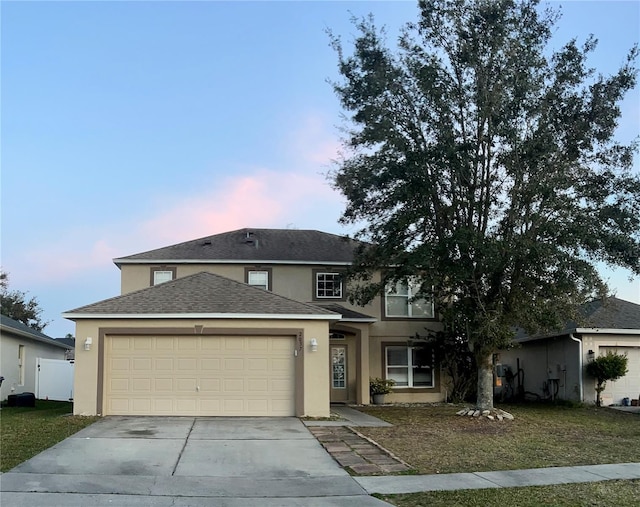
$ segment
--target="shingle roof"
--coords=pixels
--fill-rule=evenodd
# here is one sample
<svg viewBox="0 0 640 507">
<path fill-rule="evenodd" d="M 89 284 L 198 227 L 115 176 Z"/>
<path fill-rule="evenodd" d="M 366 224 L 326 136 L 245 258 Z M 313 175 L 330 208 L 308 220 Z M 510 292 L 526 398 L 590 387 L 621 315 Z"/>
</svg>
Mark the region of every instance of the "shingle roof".
<svg viewBox="0 0 640 507">
<path fill-rule="evenodd" d="M 117 265 L 132 263 L 155 261 L 232 261 L 281 261 L 349 264 L 353 261 L 355 249 L 362 243 L 346 237 L 313 230 L 275 229 L 255 229 L 246 228 L 210 236 L 128 256 L 114 259 Z"/>
<path fill-rule="evenodd" d="M 566 335 L 582 329 L 633 330 L 640 330 L 640 305 L 613 297 L 608 298 L 595 300 L 583 305 L 580 311 L 581 317 L 578 321 L 568 321 L 561 330 L 553 333 L 536 336 L 537 335 L 530 336 L 522 329 L 517 329 L 515 341 L 526 341 L 542 339 L 552 336 Z"/>
<path fill-rule="evenodd" d="M 595 300 L 585 305 L 582 311 L 584 318 L 575 323 L 568 323 L 572 327 L 590 328 L 623 329 L 640 329 L 640 305 L 613 297 Z"/>
<path fill-rule="evenodd" d="M 342 321 L 359 321 L 374 322 L 378 320 L 375 317 L 355 311 L 338 304 L 334 303 L 314 303 L 314 305 L 318 306 L 325 309 L 338 313 L 342 315 Z"/>
<path fill-rule="evenodd" d="M 326 317 L 329 321 L 339 318 L 338 314 L 314 305 L 303 303 L 208 272 L 201 272 L 195 274 L 88 305 L 66 312 L 63 316 L 72 319 L 93 316 L 105 316 L 122 315 L 126 316 L 147 315 L 176 315 L 185 314 L 196 315 L 274 316 Z"/>
<path fill-rule="evenodd" d="M 45 334 L 9 317 L 4 315 L 0 315 L 0 328 L 4 331 L 9 333 L 13 332 L 22 336 L 31 338 L 43 343 L 47 343 L 54 346 L 66 349 L 71 349 L 66 344 L 60 343 Z"/>
</svg>

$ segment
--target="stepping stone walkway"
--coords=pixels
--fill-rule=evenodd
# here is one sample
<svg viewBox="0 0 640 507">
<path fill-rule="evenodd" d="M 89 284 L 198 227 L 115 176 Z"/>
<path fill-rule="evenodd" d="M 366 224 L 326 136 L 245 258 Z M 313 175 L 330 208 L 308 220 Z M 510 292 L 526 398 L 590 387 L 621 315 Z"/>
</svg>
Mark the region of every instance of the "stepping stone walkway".
<svg viewBox="0 0 640 507">
<path fill-rule="evenodd" d="M 395 473 L 407 472 L 412 470 L 411 466 L 397 458 L 388 451 L 347 426 L 337 426 L 335 427 L 308 427 L 309 431 L 313 434 L 329 454 L 345 469 L 353 475 L 387 475 Z"/>
</svg>

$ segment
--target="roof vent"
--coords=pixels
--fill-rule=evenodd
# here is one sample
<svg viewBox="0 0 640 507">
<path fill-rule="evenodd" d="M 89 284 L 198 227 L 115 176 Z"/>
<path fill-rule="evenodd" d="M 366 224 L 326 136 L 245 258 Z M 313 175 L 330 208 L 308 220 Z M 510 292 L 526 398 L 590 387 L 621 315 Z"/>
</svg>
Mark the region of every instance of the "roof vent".
<svg viewBox="0 0 640 507">
<path fill-rule="evenodd" d="M 245 239 L 245 243 L 249 244 L 253 244 L 254 242 L 254 237 L 253 239 L 254 233 L 250 231 L 247 231 L 246 234 Z"/>
<path fill-rule="evenodd" d="M 207 245 L 211 245 L 212 243 L 211 239 L 205 239 L 202 244 L 204 245 L 202 246 Z"/>
</svg>

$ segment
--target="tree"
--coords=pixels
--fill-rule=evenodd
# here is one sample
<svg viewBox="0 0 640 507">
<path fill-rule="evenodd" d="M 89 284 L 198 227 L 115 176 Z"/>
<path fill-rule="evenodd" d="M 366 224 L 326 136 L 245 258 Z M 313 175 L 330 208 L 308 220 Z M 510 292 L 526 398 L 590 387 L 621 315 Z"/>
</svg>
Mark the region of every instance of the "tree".
<svg viewBox="0 0 640 507">
<path fill-rule="evenodd" d="M 605 389 L 607 381 L 615 381 L 627 374 L 627 370 L 628 359 L 626 354 L 621 355 L 608 351 L 606 355 L 600 356 L 587 364 L 586 369 L 587 374 L 596 379 L 596 406 L 601 407 L 601 393 Z"/>
<path fill-rule="evenodd" d="M 0 272 L 0 313 L 6 316 L 22 323 L 38 331 L 42 331 L 48 323 L 43 321 L 41 317 L 42 311 L 36 298 L 27 299 L 27 293 L 17 290 L 9 291 L 8 274 L 4 272 Z"/>
<path fill-rule="evenodd" d="M 332 84 L 345 112 L 344 152 L 331 175 L 334 186 L 347 198 L 341 223 L 362 226 L 355 235 L 372 246 L 360 249 L 349 275 L 356 287 L 351 300 L 363 304 L 382 292 L 388 283 L 416 275 L 422 285 L 416 297 L 434 297 L 446 328 L 461 329 L 478 365 L 477 408 L 493 408 L 492 353 L 511 344 L 515 325 L 532 332 L 559 327 L 584 301 L 608 291 L 594 264 L 602 262 L 640 274 L 640 178 L 631 170 L 637 145 L 623 145 L 615 139 L 620 100 L 636 85 L 638 47 L 632 48 L 616 74 L 603 77 L 587 66 L 587 59 L 598 43 L 592 36 L 580 46 L 575 38 L 553 52 L 547 50 L 559 13 L 538 8 L 538 0 L 422 0 L 418 22 L 405 25 L 395 50 L 387 48 L 384 29 L 377 29 L 372 16 L 353 20 L 358 32 L 351 55 L 346 54 L 340 38 L 329 33 L 338 56 L 340 80 Z M 379 280 L 372 275 L 382 269 Z"/>
</svg>

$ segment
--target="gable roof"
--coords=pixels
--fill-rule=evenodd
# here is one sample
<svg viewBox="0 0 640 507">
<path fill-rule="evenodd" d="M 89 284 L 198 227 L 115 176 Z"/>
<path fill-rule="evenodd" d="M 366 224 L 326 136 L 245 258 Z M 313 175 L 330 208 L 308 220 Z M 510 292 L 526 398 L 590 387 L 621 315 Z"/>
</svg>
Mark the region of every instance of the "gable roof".
<svg viewBox="0 0 640 507">
<path fill-rule="evenodd" d="M 614 297 L 595 300 L 583 306 L 582 310 L 583 318 L 580 322 L 572 323 L 576 327 L 589 327 L 613 329 L 640 329 L 640 305 Z"/>
<path fill-rule="evenodd" d="M 0 315 L 0 329 L 4 333 L 11 334 L 26 338 L 67 350 L 71 348 L 67 345 L 59 342 L 41 332 L 34 329 L 28 326 L 23 323 L 4 315 Z"/>
<path fill-rule="evenodd" d="M 600 332 L 626 334 L 640 334 L 640 305 L 614 297 L 609 297 L 602 299 L 597 299 L 583 305 L 579 311 L 580 315 L 578 321 L 568 321 L 562 329 L 556 332 L 535 336 L 529 336 L 520 328 L 517 333 L 515 341 L 524 342 L 574 333 Z"/>
<path fill-rule="evenodd" d="M 314 230 L 277 229 L 255 229 L 245 228 L 181 243 L 145 252 L 114 259 L 116 265 L 153 262 L 174 263 L 225 263 L 254 261 L 276 263 L 302 263 L 347 265 L 352 262 L 356 248 L 364 243 L 345 237 Z"/>
<path fill-rule="evenodd" d="M 340 314 L 309 304 L 300 302 L 208 272 L 201 272 L 195 274 L 81 307 L 65 313 L 62 316 L 71 320 L 89 318 L 248 318 L 339 320 Z"/>
</svg>

